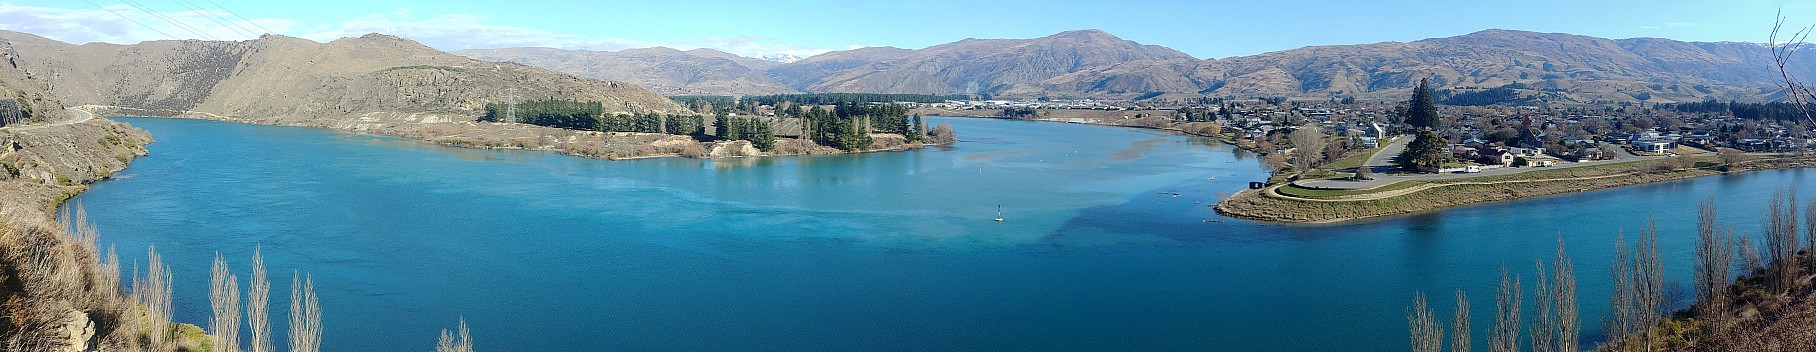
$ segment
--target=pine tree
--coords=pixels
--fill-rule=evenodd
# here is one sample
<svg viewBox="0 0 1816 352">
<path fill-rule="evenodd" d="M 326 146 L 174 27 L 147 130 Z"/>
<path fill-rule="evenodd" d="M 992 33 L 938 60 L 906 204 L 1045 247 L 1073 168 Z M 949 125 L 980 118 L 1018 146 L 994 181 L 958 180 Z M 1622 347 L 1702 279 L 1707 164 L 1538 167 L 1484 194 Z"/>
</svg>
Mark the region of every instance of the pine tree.
<svg viewBox="0 0 1816 352">
<path fill-rule="evenodd" d="M 1439 120 L 1435 106 L 1428 84 L 1429 79 L 1422 79 L 1414 89 L 1413 95 L 1409 101 L 1405 119 L 1406 123 L 1418 128 L 1427 129 L 1438 128 Z"/>
</svg>

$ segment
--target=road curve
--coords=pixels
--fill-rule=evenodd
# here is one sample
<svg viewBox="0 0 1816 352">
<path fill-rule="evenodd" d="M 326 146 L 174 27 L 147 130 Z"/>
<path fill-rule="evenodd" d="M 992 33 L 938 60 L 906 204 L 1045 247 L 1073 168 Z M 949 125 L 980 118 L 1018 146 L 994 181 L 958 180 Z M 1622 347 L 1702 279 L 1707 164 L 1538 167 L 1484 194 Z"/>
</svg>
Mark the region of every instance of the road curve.
<svg viewBox="0 0 1816 352">
<path fill-rule="evenodd" d="M 9 126 L 4 128 L 13 131 L 28 131 L 77 124 L 86 122 L 94 118 L 93 114 L 85 110 L 80 109 L 72 107 L 66 109 L 75 113 L 75 117 L 62 121 L 47 124 L 37 125 L 31 125 L 20 127 Z"/>
</svg>

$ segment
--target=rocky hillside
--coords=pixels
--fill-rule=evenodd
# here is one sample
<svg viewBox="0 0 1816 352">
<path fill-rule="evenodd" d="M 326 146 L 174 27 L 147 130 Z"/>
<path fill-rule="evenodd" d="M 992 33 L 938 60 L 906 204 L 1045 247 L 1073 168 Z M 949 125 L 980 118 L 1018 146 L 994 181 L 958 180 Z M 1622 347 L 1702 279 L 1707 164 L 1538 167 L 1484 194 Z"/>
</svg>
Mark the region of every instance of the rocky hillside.
<svg viewBox="0 0 1816 352">
<path fill-rule="evenodd" d="M 1101 69 L 1128 62 L 1178 60 L 1196 61 L 1191 56 L 1168 48 L 1128 41 L 1098 30 L 1070 31 L 1036 39 L 967 39 L 917 50 L 877 47 L 832 52 L 789 63 L 735 57 L 725 53 L 708 50 L 679 51 L 665 48 L 634 49 L 617 52 L 600 52 L 529 48 L 461 51 L 462 55 L 487 60 L 516 62 L 599 79 L 621 80 L 658 87 L 660 91 L 681 94 L 765 94 L 799 92 L 871 92 L 894 93 L 993 93 L 1020 86 L 1034 84 L 1069 73 Z"/>
<path fill-rule="evenodd" d="M 1405 42 L 1309 47 L 1249 56 L 1200 60 L 1167 48 L 1126 41 L 1099 30 L 1065 32 L 1037 39 L 972 39 L 915 50 L 881 47 L 832 52 L 785 64 L 751 59 L 737 60 L 664 49 L 657 50 L 672 58 L 661 65 L 623 59 L 628 56 L 649 57 L 646 49 L 591 55 L 588 60 L 572 59 L 574 52 L 554 49 L 508 49 L 466 54 L 491 60 L 519 62 L 597 78 L 627 80 L 698 94 L 767 94 L 787 90 L 808 92 L 983 93 L 1013 97 L 1076 97 L 1131 98 L 1158 92 L 1170 97 L 1252 97 L 1261 96 L 1398 98 L 1421 78 L 1429 78 L 1445 89 L 1485 89 L 1515 84 L 1522 96 L 1544 96 L 1554 101 L 1601 102 L 1665 102 L 1715 99 L 1774 99 L 1777 75 L 1768 48 L 1754 43 L 1700 43 L 1651 38 L 1607 39 L 1567 34 L 1490 30 L 1460 36 Z M 1794 74 L 1816 81 L 1816 61 L 1806 54 L 1793 60 Z M 740 87 L 725 82 L 763 82 Z"/>
<path fill-rule="evenodd" d="M 1037 39 L 968 39 L 913 51 L 901 56 L 842 71 L 805 86 L 803 90 L 819 92 L 944 93 L 995 93 L 1019 85 L 1036 83 L 1074 72 L 1099 70 L 1119 63 L 1192 59 L 1190 55 L 1168 48 L 1127 41 L 1097 29 L 1065 32 Z"/>
<path fill-rule="evenodd" d="M 521 63 L 595 79 L 623 81 L 646 87 L 663 95 L 702 95 L 795 93 L 799 91 L 772 79 L 762 71 L 779 63 L 757 59 L 746 58 L 710 49 L 698 49 L 686 51 L 657 47 L 613 52 L 540 48 L 513 48 L 464 50 L 455 53 L 480 60 Z"/>
<path fill-rule="evenodd" d="M 1188 64 L 1179 62 L 1136 62 L 1104 70 L 1082 72 L 1041 82 L 1040 86 L 1012 92 L 1025 95 L 1038 94 L 1095 96 L 1124 96 L 1145 91 L 1217 96 L 1319 96 L 1397 97 L 1422 78 L 1429 78 L 1441 88 L 1493 88 L 1515 83 L 1527 86 L 1522 95 L 1548 94 L 1564 100 L 1673 102 L 1706 99 L 1761 99 L 1776 94 L 1776 73 L 1768 47 L 1746 43 L 1697 43 L 1651 38 L 1613 40 L 1578 35 L 1499 30 L 1489 30 L 1461 36 L 1397 43 L 1312 47 Z M 1816 77 L 1816 60 L 1801 54 L 1792 64 L 1800 77 Z"/>
<path fill-rule="evenodd" d="M 61 103 L 51 97 L 49 93 L 49 86 L 22 66 L 26 62 L 9 42 L 0 41 L 0 126 L 61 119 L 68 116 Z"/>
<path fill-rule="evenodd" d="M 303 39 L 271 35 L 248 41 L 154 41 L 131 45 L 96 43 L 73 45 L 23 33 L 0 31 L 0 39 L 8 40 L 25 60 L 21 64 L 47 80 L 55 94 L 68 104 L 118 107 L 129 113 L 158 116 L 195 116 L 263 123 L 349 128 L 352 124 L 375 123 L 470 121 L 482 114 L 485 103 L 506 101 L 512 87 L 518 99 L 557 97 L 604 101 L 607 111 L 652 111 L 678 113 L 686 110 L 661 96 L 630 84 L 591 80 L 524 65 L 486 62 L 441 52 L 407 39 L 375 34 L 320 43 Z"/>
</svg>

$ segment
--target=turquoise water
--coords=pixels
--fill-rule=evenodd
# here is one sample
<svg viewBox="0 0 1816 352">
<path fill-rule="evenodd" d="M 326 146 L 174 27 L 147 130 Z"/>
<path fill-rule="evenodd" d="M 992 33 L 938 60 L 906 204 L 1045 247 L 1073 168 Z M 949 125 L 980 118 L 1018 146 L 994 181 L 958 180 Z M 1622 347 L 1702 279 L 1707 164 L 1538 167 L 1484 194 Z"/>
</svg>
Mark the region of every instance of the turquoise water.
<svg viewBox="0 0 1816 352">
<path fill-rule="evenodd" d="M 947 148 L 876 154 L 719 160 L 667 159 L 599 161 L 535 152 L 473 150 L 323 130 L 166 119 L 120 118 L 155 135 L 150 155 L 77 198 L 126 262 L 142 261 L 153 242 L 175 273 L 177 320 L 206 325 L 208 265 L 218 250 L 244 278 L 253 248 L 260 246 L 272 271 L 276 321 L 282 321 L 292 271 L 313 274 L 325 313 L 325 351 L 432 350 L 438 331 L 466 318 L 482 350 L 1334 350 L 1405 350 L 1405 311 L 1415 290 L 1433 293 L 1441 317 L 1449 318 L 1451 290 L 1463 288 L 1472 296 L 1477 339 L 1487 336 L 1495 276 L 1503 263 L 1530 280 L 1534 259 L 1549 258 L 1560 236 L 1577 262 L 1587 341 L 1606 308 L 1608 265 L 1614 237 L 1657 217 L 1669 279 L 1688 289 L 1696 198 L 1712 194 L 1742 232 L 1756 233 L 1766 196 L 1789 183 L 1816 190 L 1803 171 L 1762 172 L 1474 206 L 1363 223 L 1305 226 L 1266 224 L 1219 218 L 1206 205 L 1266 175 L 1251 158 L 1209 141 L 1155 131 L 1053 123 L 935 118 L 954 125 L 964 141 Z M 1006 222 L 993 222 L 999 204 Z"/>
</svg>

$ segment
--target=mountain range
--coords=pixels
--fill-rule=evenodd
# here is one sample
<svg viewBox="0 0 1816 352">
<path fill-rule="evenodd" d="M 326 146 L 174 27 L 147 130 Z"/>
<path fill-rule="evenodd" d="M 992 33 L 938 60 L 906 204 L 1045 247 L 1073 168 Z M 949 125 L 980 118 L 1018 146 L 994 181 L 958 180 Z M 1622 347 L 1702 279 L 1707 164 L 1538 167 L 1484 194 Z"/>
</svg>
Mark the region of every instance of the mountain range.
<svg viewBox="0 0 1816 352">
<path fill-rule="evenodd" d="M 1568 34 L 1502 30 L 1487 30 L 1459 36 L 1405 42 L 1320 46 L 1219 59 L 1199 59 L 1172 49 L 1125 40 L 1100 30 L 1079 30 L 1033 39 L 968 39 L 921 49 L 874 47 L 829 52 L 790 63 L 742 57 L 709 49 L 683 51 L 664 48 L 633 49 L 614 52 L 532 48 L 468 50 L 455 53 L 482 60 L 516 62 L 591 78 L 631 82 L 667 95 L 702 94 L 735 95 L 813 92 L 854 92 L 988 95 L 1026 98 L 1255 97 L 1259 96 L 1397 98 L 1424 77 L 1447 90 L 1513 86 L 1522 93 L 1578 102 L 1665 102 L 1715 99 L 1775 99 L 1781 79 L 1767 45 L 1731 42 L 1687 42 L 1654 38 L 1608 39 Z M 1792 57 L 1791 74 L 1807 80 L 1816 76 L 1816 66 L 1807 54 Z"/>
<path fill-rule="evenodd" d="M 25 33 L 0 31 L 0 40 L 8 44 L 19 67 L 27 69 L 45 83 L 58 100 L 70 105 L 98 105 L 122 109 L 124 113 L 158 116 L 188 115 L 266 123 L 347 128 L 355 124 L 470 121 L 482 114 L 485 104 L 518 99 L 557 97 L 602 101 L 607 111 L 647 111 L 679 113 L 688 111 L 666 98 L 631 84 L 584 79 L 550 70 L 515 64 L 486 62 L 449 54 L 407 39 L 377 33 L 324 43 L 273 34 L 246 41 L 165 40 L 126 45 L 102 43 L 69 44 Z"/>
</svg>

